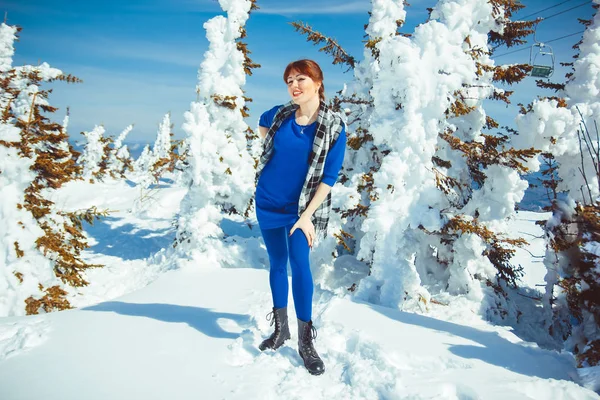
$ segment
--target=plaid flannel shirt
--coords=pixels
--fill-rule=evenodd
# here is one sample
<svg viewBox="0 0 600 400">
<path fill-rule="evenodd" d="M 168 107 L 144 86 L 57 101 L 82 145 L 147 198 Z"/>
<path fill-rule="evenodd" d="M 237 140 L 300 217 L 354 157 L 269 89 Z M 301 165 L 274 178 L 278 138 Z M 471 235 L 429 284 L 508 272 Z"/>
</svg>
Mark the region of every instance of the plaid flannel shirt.
<svg viewBox="0 0 600 400">
<path fill-rule="evenodd" d="M 325 161 L 329 150 L 338 138 L 343 128 L 343 122 L 341 117 L 328 108 L 322 100 L 318 112 L 316 131 L 312 150 L 308 158 L 309 169 L 299 199 L 299 216 L 305 211 L 314 196 L 323 176 Z M 281 125 L 299 106 L 291 101 L 281 107 L 274 116 L 273 122 L 266 135 L 263 145 L 263 151 L 257 166 L 255 181 L 256 186 L 263 169 L 273 154 L 274 136 Z M 318 235 L 325 237 L 331 209 L 331 192 L 315 211 L 312 217 L 312 221 Z"/>
</svg>

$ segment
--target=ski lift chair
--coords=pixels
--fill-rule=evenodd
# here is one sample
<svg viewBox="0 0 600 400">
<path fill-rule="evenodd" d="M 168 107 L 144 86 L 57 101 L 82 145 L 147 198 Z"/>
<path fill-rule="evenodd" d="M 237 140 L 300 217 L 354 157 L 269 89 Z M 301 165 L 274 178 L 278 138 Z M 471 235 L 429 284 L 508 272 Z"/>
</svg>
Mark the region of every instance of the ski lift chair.
<svg viewBox="0 0 600 400">
<path fill-rule="evenodd" d="M 530 65 L 533 67 L 530 73 L 530 75 L 534 77 L 545 78 L 550 78 L 554 72 L 555 57 L 553 51 L 551 47 L 542 43 L 534 43 L 530 49 Z M 551 63 L 536 63 L 537 56 L 543 56 L 548 54 L 551 58 Z M 534 52 L 534 47 L 538 47 L 538 50 Z"/>
<path fill-rule="evenodd" d="M 530 49 L 530 65 L 533 67 L 530 73 L 530 76 L 548 79 L 551 77 L 554 72 L 555 66 L 555 58 L 554 53 L 551 47 L 541 42 L 538 42 L 536 37 L 537 35 L 537 25 L 535 26 L 533 39 L 534 43 Z M 551 64 L 545 63 L 536 64 L 536 60 L 538 56 L 544 56 L 549 55 L 551 59 Z M 534 48 L 538 49 L 534 52 Z"/>
</svg>

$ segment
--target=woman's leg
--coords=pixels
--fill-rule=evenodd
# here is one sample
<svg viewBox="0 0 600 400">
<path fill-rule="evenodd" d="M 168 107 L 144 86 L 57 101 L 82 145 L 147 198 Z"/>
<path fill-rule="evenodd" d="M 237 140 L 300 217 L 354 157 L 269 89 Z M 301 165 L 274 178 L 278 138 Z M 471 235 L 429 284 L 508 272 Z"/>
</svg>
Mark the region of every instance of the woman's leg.
<svg viewBox="0 0 600 400">
<path fill-rule="evenodd" d="M 287 270 L 288 256 L 288 250 L 287 233 L 285 227 L 280 228 L 261 230 L 268 254 L 270 263 L 270 272 L 269 276 L 274 308 L 279 309 L 287 306 L 288 292 L 289 291 L 288 284 Z"/>
<path fill-rule="evenodd" d="M 305 322 L 310 321 L 312 316 L 313 283 L 309 260 L 309 249 L 308 242 L 304 233 L 301 229 L 294 230 L 293 236 L 289 237 L 289 231 L 293 225 L 291 225 L 286 228 L 286 235 L 288 239 L 289 256 L 292 275 L 292 291 L 297 318 Z"/>
</svg>

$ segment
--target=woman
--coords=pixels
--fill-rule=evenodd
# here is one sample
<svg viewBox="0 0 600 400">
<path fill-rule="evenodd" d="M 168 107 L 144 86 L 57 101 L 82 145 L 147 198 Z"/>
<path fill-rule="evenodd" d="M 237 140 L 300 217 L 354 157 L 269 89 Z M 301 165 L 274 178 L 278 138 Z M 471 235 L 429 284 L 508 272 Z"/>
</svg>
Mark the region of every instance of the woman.
<svg viewBox="0 0 600 400">
<path fill-rule="evenodd" d="M 324 373 L 324 364 L 313 346 L 316 330 L 312 324 L 312 305 L 313 285 L 309 262 L 309 250 L 314 244 L 317 234 L 325 236 L 331 205 L 330 191 L 336 180 L 344 158 L 346 138 L 344 125 L 340 117 L 325 105 L 323 75 L 317 63 L 311 60 L 300 60 L 291 63 L 286 67 L 283 77 L 292 100 L 284 105 L 277 106 L 263 113 L 259 122 L 259 131 L 264 140 L 263 151 L 257 168 L 256 207 L 257 217 L 270 260 L 270 284 L 273 301 L 273 310 L 267 317 L 275 327 L 275 332 L 258 347 L 262 350 L 279 348 L 290 336 L 287 314 L 288 287 L 287 264 L 289 259 L 292 272 L 292 291 L 298 324 L 298 349 L 306 367 L 311 374 L 318 375 Z"/>
</svg>

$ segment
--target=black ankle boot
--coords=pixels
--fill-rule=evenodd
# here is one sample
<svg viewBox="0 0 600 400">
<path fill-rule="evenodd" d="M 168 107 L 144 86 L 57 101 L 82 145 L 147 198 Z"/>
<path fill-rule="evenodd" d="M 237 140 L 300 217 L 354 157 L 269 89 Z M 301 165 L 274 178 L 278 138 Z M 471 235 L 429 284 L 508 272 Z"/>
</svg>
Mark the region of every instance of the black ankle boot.
<svg viewBox="0 0 600 400">
<path fill-rule="evenodd" d="M 267 315 L 267 320 L 271 320 L 271 326 L 275 324 L 275 330 L 272 335 L 261 343 L 259 347 L 261 351 L 268 349 L 276 350 L 288 339 L 290 339 L 290 335 L 287 312 L 287 307 L 275 309 Z"/>
<path fill-rule="evenodd" d="M 305 322 L 298 319 L 298 347 L 299 353 L 304 362 L 304 364 L 310 374 L 315 375 L 321 375 L 325 370 L 323 362 L 317 353 L 313 345 L 313 339 L 316 339 L 317 335 L 317 331 L 312 324 L 313 321 Z"/>
</svg>

